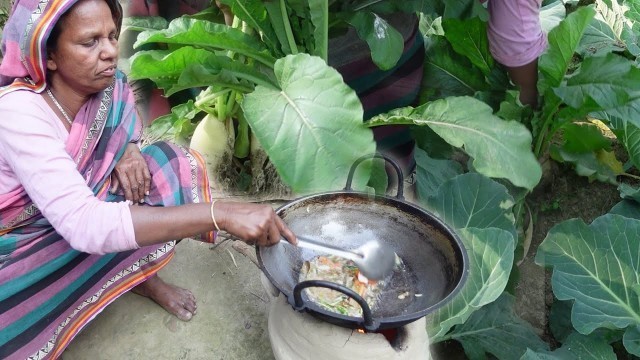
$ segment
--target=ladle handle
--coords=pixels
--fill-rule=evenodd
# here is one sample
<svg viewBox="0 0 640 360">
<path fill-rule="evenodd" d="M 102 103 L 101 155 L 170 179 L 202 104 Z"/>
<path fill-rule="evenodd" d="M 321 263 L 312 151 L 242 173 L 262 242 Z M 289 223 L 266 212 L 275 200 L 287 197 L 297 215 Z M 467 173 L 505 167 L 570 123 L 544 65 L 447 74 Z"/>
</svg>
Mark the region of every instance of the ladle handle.
<svg viewBox="0 0 640 360">
<path fill-rule="evenodd" d="M 325 243 L 319 242 L 315 240 L 302 236 L 296 235 L 298 242 L 299 247 L 308 249 L 324 253 L 335 255 L 357 262 L 361 261 L 363 257 L 362 255 Z M 285 242 L 287 241 L 281 238 L 281 242 Z"/>
<path fill-rule="evenodd" d="M 379 158 L 384 160 L 390 164 L 395 170 L 397 175 L 398 187 L 396 198 L 400 200 L 404 200 L 403 191 L 404 176 L 402 171 L 397 163 L 387 156 L 380 153 L 375 153 L 371 154 L 365 155 L 356 160 L 351 167 L 348 176 L 344 191 L 352 191 L 351 186 L 352 182 L 355 172 L 356 168 L 364 161 L 368 159 Z"/>
</svg>

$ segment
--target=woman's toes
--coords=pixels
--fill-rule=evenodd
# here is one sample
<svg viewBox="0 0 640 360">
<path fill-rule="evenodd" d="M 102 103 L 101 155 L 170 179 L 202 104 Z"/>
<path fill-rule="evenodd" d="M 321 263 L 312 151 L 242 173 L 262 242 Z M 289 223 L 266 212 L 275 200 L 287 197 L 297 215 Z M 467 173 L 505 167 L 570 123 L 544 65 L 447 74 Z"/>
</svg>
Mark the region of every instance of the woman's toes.
<svg viewBox="0 0 640 360">
<path fill-rule="evenodd" d="M 191 312 L 183 308 L 181 308 L 174 313 L 178 319 L 182 320 L 183 321 L 190 321 L 194 314 Z"/>
</svg>

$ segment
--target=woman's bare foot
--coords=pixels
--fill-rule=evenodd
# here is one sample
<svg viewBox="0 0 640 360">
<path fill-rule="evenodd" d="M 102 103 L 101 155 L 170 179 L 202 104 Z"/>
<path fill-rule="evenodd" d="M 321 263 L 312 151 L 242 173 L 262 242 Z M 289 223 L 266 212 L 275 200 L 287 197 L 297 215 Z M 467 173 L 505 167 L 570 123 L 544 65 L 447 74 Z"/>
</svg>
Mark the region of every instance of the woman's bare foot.
<svg viewBox="0 0 640 360">
<path fill-rule="evenodd" d="M 188 290 L 166 283 L 158 275 L 154 275 L 142 283 L 133 288 L 132 292 L 152 299 L 170 313 L 174 315 L 179 319 L 183 321 L 189 321 L 195 315 L 197 307 L 194 295 Z"/>
</svg>

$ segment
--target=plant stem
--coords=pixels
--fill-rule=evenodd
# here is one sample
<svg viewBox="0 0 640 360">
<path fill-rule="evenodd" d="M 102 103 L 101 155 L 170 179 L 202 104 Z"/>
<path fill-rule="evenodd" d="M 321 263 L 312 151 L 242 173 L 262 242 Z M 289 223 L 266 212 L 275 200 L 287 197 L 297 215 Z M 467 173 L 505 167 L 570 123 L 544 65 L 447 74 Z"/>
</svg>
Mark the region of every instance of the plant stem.
<svg viewBox="0 0 640 360">
<path fill-rule="evenodd" d="M 285 4 L 285 0 L 280 0 L 280 7 L 282 14 L 283 23 L 289 46 L 291 50 L 291 54 L 297 54 L 298 52 L 297 46 L 293 34 L 290 23 L 288 19 L 288 15 Z"/>
<path fill-rule="evenodd" d="M 621 173 L 620 175 L 625 176 L 638 180 L 640 180 L 640 176 L 634 175 L 629 173 L 623 172 L 625 173 Z"/>
<path fill-rule="evenodd" d="M 217 100 L 216 107 L 218 113 L 217 116 L 220 119 L 226 119 L 227 115 L 226 110 L 226 106 L 224 96 L 221 96 L 216 99 Z"/>
<path fill-rule="evenodd" d="M 543 145 L 546 139 L 553 135 L 555 132 L 548 134 L 547 133 L 553 119 L 553 116 L 556 112 L 558 108 L 559 104 L 553 108 L 553 111 L 550 111 L 543 123 L 543 125 L 540 131 L 534 151 L 534 155 L 539 158 L 543 150 Z"/>
<path fill-rule="evenodd" d="M 208 106 L 206 105 L 210 103 L 217 98 L 231 91 L 230 89 L 226 89 L 221 91 L 215 92 L 211 92 L 212 88 L 210 87 L 209 87 L 197 98 L 194 104 L 197 107 Z"/>
</svg>

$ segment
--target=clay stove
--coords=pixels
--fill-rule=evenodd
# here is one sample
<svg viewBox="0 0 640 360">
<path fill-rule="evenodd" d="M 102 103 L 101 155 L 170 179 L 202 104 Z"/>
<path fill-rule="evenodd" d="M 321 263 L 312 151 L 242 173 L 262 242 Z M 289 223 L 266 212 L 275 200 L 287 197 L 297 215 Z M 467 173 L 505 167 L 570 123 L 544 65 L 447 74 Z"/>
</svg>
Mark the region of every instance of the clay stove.
<svg viewBox="0 0 640 360">
<path fill-rule="evenodd" d="M 263 285 L 271 297 L 268 319 L 268 331 L 274 355 L 277 360 L 325 359 L 338 360 L 354 360 L 358 359 L 377 360 L 430 360 L 428 336 L 426 330 L 426 319 L 422 318 L 407 325 L 392 330 L 370 333 L 355 329 L 349 329 L 320 320 L 306 313 L 294 310 L 281 293 L 262 274 L 262 281 Z"/>
</svg>

